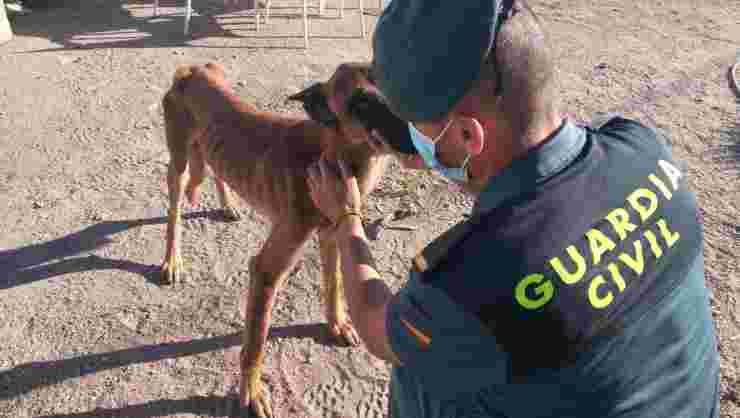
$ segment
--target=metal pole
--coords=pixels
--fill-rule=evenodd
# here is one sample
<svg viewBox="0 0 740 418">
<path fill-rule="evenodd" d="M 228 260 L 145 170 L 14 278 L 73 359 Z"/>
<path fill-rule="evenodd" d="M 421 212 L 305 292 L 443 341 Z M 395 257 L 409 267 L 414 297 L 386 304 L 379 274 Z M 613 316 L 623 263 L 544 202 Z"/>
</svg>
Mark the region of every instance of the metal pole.
<svg viewBox="0 0 740 418">
<path fill-rule="evenodd" d="M 13 34 L 7 14 L 4 2 L 4 0 L 0 0 L 0 45 L 11 40 L 13 36 Z"/>
</svg>

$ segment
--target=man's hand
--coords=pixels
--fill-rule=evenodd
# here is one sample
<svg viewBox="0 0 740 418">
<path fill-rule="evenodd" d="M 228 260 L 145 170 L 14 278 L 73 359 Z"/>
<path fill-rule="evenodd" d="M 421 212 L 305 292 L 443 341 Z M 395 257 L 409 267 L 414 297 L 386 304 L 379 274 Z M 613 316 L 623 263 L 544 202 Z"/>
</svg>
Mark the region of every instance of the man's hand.
<svg viewBox="0 0 740 418">
<path fill-rule="evenodd" d="M 308 168 L 308 182 L 311 198 L 319 210 L 335 224 L 342 221 L 345 216 L 353 214 L 361 217 L 361 209 L 362 205 L 360 192 L 356 177 L 350 171 L 345 162 L 339 159 L 335 165 L 323 158 Z"/>
<path fill-rule="evenodd" d="M 373 130 L 369 136 L 369 145 L 374 152 L 379 155 L 386 155 L 390 154 L 396 157 L 403 167 L 407 169 L 418 170 L 423 170 L 427 169 L 420 155 L 412 155 L 400 153 L 396 151 L 391 147 L 377 130 Z"/>
<path fill-rule="evenodd" d="M 356 179 L 341 158 L 336 166 L 323 158 L 308 169 L 308 183 L 312 200 L 322 213 L 336 224 L 336 228 L 342 232 L 337 234 L 337 241 L 341 258 L 340 264 L 344 281 L 344 293 L 351 319 L 369 352 L 379 358 L 397 364 L 401 364 L 391 348 L 385 325 L 387 307 L 393 295 L 390 289 L 377 272 L 372 254 L 359 219 L 344 222 L 351 213 L 360 217 L 361 197 Z"/>
</svg>

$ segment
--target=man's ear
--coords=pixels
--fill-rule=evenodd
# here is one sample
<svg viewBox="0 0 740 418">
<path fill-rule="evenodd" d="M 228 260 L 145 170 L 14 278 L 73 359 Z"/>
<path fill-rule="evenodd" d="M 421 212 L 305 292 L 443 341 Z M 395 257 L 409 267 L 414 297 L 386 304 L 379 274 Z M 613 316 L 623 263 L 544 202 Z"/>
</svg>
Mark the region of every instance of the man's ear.
<svg viewBox="0 0 740 418">
<path fill-rule="evenodd" d="M 456 123 L 459 124 L 459 128 L 458 128 L 464 144 L 468 152 L 473 156 L 479 155 L 482 151 L 485 140 L 485 134 L 482 126 L 477 119 L 468 117 L 458 117 Z"/>
</svg>

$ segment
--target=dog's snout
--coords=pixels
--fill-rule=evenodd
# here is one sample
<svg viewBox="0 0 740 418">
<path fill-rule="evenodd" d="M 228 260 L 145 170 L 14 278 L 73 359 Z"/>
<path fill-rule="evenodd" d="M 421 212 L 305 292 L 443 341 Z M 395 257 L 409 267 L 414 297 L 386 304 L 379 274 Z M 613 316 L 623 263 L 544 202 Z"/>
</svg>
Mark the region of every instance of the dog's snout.
<svg viewBox="0 0 740 418">
<path fill-rule="evenodd" d="M 317 94 L 321 94 L 321 83 L 315 83 L 304 89 L 299 92 L 292 95 L 288 96 L 287 100 L 306 102 L 313 99 Z"/>
<path fill-rule="evenodd" d="M 395 151 L 405 154 L 416 154 L 416 151 L 411 141 L 406 122 L 401 119 L 394 114 L 382 98 L 382 97 L 364 88 L 357 88 L 347 101 L 347 111 L 353 119 L 359 121 L 369 133 L 376 129 Z"/>
</svg>

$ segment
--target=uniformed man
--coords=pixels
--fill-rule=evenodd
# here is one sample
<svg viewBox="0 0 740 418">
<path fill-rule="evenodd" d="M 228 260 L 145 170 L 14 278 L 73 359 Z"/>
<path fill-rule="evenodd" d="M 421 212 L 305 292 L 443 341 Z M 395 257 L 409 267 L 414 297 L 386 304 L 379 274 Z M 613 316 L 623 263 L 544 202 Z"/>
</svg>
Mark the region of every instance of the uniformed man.
<svg viewBox="0 0 740 418">
<path fill-rule="evenodd" d="M 695 197 L 687 186 L 686 175 L 656 132 L 634 120 L 613 116 L 582 128 L 560 114 L 554 55 L 541 22 L 524 2 L 393 0 L 380 18 L 374 36 L 373 76 L 395 114 L 407 121 L 411 139 L 418 153 L 406 165 L 433 169 L 477 196 L 473 216 L 441 236 L 414 259 L 407 284 L 394 295 L 377 272 L 363 230 L 356 181 L 343 167 L 341 177 L 323 160 L 308 176 L 314 202 L 335 222 L 350 315 L 369 352 L 393 364 L 389 404 L 391 418 L 446 417 L 584 417 L 697 418 L 718 416 L 719 360 L 704 273 L 701 230 Z"/>
</svg>

